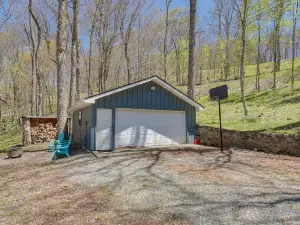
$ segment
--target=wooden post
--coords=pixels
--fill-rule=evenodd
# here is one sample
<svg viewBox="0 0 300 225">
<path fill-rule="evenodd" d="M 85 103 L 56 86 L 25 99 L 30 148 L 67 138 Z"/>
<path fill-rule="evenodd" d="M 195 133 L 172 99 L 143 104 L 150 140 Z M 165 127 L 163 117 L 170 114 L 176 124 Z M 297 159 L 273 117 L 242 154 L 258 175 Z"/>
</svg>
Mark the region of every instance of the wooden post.
<svg viewBox="0 0 300 225">
<path fill-rule="evenodd" d="M 22 123 L 23 139 L 23 146 L 30 145 L 31 143 L 31 132 L 30 123 L 30 119 L 25 117 L 22 117 Z"/>
</svg>

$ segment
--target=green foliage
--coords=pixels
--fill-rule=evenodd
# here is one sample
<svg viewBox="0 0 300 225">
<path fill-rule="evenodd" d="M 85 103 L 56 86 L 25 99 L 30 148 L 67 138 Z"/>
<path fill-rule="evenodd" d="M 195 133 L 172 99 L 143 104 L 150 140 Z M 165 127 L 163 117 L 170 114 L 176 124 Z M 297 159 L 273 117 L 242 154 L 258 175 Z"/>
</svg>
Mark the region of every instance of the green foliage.
<svg viewBox="0 0 300 225">
<path fill-rule="evenodd" d="M 209 65 L 209 60 L 210 50 L 208 45 L 206 43 L 202 48 L 201 50 L 200 57 L 202 69 L 206 69 Z"/>
<path fill-rule="evenodd" d="M 176 42 L 178 42 L 178 46 L 179 56 L 181 72 L 184 77 L 187 78 L 188 64 L 188 57 L 189 53 L 188 48 L 188 42 L 185 38 L 181 38 Z"/>
<path fill-rule="evenodd" d="M 226 57 L 225 50 L 226 45 L 224 40 L 223 39 L 219 39 L 218 41 L 217 54 L 217 61 L 219 65 L 219 67 L 223 67 L 220 65 L 224 65 Z"/>
<path fill-rule="evenodd" d="M 240 39 L 234 39 L 232 43 L 232 45 L 233 59 L 232 57 L 233 62 L 232 64 L 236 66 L 238 66 L 240 64 L 241 48 L 241 43 Z"/>
<path fill-rule="evenodd" d="M 20 63 L 15 63 L 11 65 L 9 69 L 11 75 L 14 80 L 18 80 L 26 77 L 26 73 L 24 71 L 23 65 Z"/>
</svg>

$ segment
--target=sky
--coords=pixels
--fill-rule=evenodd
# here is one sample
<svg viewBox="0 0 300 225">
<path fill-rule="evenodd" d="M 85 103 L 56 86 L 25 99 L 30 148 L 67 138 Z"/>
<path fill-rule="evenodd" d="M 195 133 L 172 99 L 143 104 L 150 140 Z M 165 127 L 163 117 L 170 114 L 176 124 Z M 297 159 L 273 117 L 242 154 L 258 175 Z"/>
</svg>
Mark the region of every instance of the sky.
<svg viewBox="0 0 300 225">
<path fill-rule="evenodd" d="M 200 20 L 199 22 L 203 21 L 208 19 L 209 15 L 209 9 L 210 11 L 213 7 L 213 1 L 211 0 L 197 0 L 197 8 L 196 10 L 197 16 Z M 171 6 L 173 8 L 185 8 L 189 9 L 189 0 L 173 0 Z M 156 0 L 157 2 L 157 4 L 160 8 L 165 9 L 165 0 Z"/>
</svg>

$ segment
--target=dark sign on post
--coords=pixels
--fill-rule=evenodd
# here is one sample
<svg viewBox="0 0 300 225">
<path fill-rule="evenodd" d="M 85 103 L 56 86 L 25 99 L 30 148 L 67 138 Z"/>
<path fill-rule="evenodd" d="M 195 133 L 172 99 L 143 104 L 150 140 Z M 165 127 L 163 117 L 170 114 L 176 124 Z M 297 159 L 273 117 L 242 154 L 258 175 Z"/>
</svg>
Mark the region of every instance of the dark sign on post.
<svg viewBox="0 0 300 225">
<path fill-rule="evenodd" d="M 217 100 L 226 99 L 228 96 L 228 89 L 227 85 L 223 85 L 218 87 L 212 89 L 211 88 L 209 92 L 210 94 L 210 98 L 213 100 Z"/>
<path fill-rule="evenodd" d="M 221 111 L 221 104 L 220 100 L 225 99 L 228 97 L 228 89 L 227 85 L 224 85 L 220 86 L 212 89 L 211 88 L 209 92 L 211 100 L 217 100 L 219 104 L 219 113 L 220 131 L 220 137 L 221 147 L 221 151 L 223 151 L 223 146 L 222 129 Z"/>
</svg>

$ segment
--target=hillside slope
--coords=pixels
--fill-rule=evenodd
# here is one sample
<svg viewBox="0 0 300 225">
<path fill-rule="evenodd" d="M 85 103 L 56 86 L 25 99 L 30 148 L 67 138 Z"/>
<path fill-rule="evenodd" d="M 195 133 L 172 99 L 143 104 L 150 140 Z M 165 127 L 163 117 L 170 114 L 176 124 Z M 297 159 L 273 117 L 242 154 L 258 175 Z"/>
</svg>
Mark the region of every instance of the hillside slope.
<svg viewBox="0 0 300 225">
<path fill-rule="evenodd" d="M 240 80 L 235 80 L 224 82 L 213 82 L 196 87 L 197 100 L 206 107 L 206 111 L 201 111 L 197 113 L 197 124 L 217 127 L 219 122 L 218 113 L 218 105 L 210 101 L 208 95 L 209 89 L 220 85 L 227 84 L 229 88 L 229 98 L 222 101 L 222 114 L 223 126 L 225 129 L 244 130 L 248 130 L 262 132 L 300 134 L 300 60 L 296 60 L 296 75 L 295 90 L 291 92 L 291 84 L 290 80 L 291 74 L 291 61 L 282 61 L 281 71 L 277 73 L 277 91 L 271 89 L 273 82 L 272 63 L 267 63 L 261 64 L 261 70 L 263 74 L 261 76 L 261 90 L 259 94 L 255 90 L 255 65 L 250 65 L 245 67 L 245 85 L 246 99 L 249 112 L 249 116 L 245 117 L 242 106 L 240 94 Z M 182 91 L 186 91 L 186 87 L 180 87 Z"/>
</svg>

